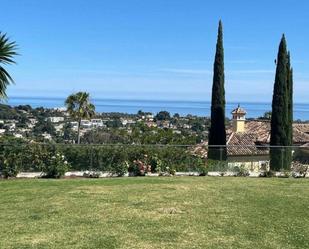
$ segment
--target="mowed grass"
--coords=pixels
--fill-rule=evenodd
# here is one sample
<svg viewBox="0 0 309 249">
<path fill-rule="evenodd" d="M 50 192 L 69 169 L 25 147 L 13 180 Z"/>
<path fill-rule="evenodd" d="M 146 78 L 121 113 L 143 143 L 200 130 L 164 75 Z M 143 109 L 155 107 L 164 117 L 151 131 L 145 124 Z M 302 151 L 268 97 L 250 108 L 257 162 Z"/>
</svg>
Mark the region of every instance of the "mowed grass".
<svg viewBox="0 0 309 249">
<path fill-rule="evenodd" d="M 309 248 L 309 181 L 304 179 L 264 179 L 240 178 L 190 177 L 154 178 L 139 178 L 91 179 L 53 180 L 16 180 L 0 181 L 0 249 L 15 248 L 22 249 L 29 248 L 159 248 L 258 248 Z"/>
</svg>

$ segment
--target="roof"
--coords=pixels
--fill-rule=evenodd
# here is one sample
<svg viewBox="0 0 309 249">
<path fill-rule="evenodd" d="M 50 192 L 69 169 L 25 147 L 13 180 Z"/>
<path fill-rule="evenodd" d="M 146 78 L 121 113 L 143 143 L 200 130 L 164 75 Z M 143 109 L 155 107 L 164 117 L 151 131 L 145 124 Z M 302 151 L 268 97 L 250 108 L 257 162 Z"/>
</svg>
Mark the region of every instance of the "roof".
<svg viewBox="0 0 309 249">
<path fill-rule="evenodd" d="M 227 142 L 228 148 L 227 152 L 229 156 L 252 155 L 267 155 L 269 151 L 266 146 L 270 143 L 270 121 L 252 120 L 254 121 L 246 121 L 245 126 L 245 132 L 239 133 L 233 132 L 232 128 L 227 128 Z M 309 144 L 309 123 L 293 123 L 293 143 L 300 145 Z M 202 156 L 203 157 L 207 157 L 207 144 L 209 143 L 205 142 L 194 147 L 193 154 Z"/>
<path fill-rule="evenodd" d="M 246 122 L 246 133 L 255 133 L 257 136 L 257 141 L 263 143 L 269 143 L 270 141 L 270 130 L 271 130 L 269 121 L 250 121 Z M 299 123 L 294 123 L 293 126 L 293 144 L 298 144 L 309 143 L 309 123 L 297 124 Z"/>
<path fill-rule="evenodd" d="M 259 145 L 257 139 L 257 135 L 253 133 L 232 133 L 227 142 L 228 147 L 227 148 L 227 154 L 231 156 L 250 155 L 267 155 L 269 152 L 268 148 L 264 146 Z"/>
</svg>

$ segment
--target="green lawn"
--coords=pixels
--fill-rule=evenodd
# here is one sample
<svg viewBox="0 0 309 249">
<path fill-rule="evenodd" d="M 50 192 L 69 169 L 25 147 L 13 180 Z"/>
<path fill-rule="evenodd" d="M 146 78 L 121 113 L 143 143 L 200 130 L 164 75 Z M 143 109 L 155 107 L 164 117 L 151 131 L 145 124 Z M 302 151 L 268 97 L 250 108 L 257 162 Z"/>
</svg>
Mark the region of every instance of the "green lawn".
<svg viewBox="0 0 309 249">
<path fill-rule="evenodd" d="M 309 248 L 309 181 L 302 179 L 287 179 L 215 177 L 193 177 L 151 178 L 89 179 L 57 180 L 16 180 L 0 181 L 0 249 L 51 248 L 65 249 L 70 248 L 144 248 L 257 248 Z"/>
</svg>

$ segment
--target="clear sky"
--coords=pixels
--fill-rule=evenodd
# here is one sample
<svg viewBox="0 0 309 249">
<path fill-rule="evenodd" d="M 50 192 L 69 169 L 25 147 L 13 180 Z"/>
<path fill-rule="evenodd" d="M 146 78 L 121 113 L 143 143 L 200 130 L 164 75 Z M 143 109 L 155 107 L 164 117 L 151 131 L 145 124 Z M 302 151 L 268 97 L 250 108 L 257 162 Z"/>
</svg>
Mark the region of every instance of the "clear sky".
<svg viewBox="0 0 309 249">
<path fill-rule="evenodd" d="M 226 89 L 227 101 L 252 101 L 271 102 L 275 67 L 274 61 L 282 33 L 286 34 L 295 74 L 295 102 L 308 102 L 309 84 L 309 0 L 223 0 L 219 1 L 195 0 L 1 0 L 0 30 L 6 33 L 19 44 L 21 56 L 17 57 L 18 65 L 8 68 L 15 79 L 16 85 L 9 87 L 8 96 L 54 96 L 63 97 L 74 91 L 83 90 L 89 91 L 95 98 L 147 99 L 210 100 L 213 63 L 218 21 L 221 17 L 223 22 L 224 34 Z"/>
</svg>

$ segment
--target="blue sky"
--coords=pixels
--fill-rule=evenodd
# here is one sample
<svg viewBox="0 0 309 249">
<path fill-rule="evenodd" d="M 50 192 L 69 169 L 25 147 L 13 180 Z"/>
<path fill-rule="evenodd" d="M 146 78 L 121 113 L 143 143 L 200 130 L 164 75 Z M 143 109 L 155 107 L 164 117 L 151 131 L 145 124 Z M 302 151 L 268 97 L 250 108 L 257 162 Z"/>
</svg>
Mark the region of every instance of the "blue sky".
<svg viewBox="0 0 309 249">
<path fill-rule="evenodd" d="M 305 0 L 261 0 L 257 1 L 239 0 L 230 1 L 184 0 L 7 0 L 1 0 L 0 30 L 6 33 L 19 44 L 21 56 L 17 57 L 18 65 L 8 67 L 17 84 L 10 86 L 8 92 L 9 96 L 55 96 L 62 97 L 79 90 L 87 90 L 96 98 L 199 100 L 210 100 L 213 63 L 218 21 L 221 17 L 224 27 L 225 68 L 226 78 L 226 101 L 256 101 L 271 102 L 275 67 L 274 61 L 282 33 L 285 33 L 291 54 L 295 75 L 295 102 L 308 102 L 309 82 L 309 17 L 309 2 Z"/>
</svg>

